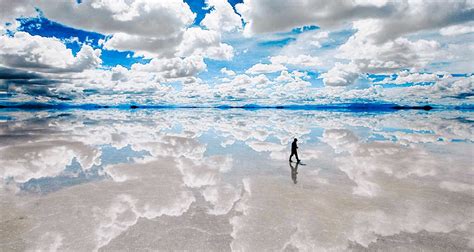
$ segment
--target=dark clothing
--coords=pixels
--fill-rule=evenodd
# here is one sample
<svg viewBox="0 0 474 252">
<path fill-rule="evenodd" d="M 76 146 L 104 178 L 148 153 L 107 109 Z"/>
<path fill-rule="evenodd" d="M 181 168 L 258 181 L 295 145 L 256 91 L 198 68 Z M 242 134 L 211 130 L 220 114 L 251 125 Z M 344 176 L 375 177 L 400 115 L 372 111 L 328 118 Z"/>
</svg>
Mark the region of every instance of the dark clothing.
<svg viewBox="0 0 474 252">
<path fill-rule="evenodd" d="M 292 152 L 290 156 L 289 161 L 293 161 L 292 160 L 293 155 L 295 155 L 298 162 L 300 161 L 298 155 L 296 151 L 294 152 Z"/>
<path fill-rule="evenodd" d="M 297 151 L 297 143 L 296 142 L 292 142 L 291 152 L 294 153 L 298 152 Z"/>
<path fill-rule="evenodd" d="M 297 151 L 297 142 L 295 141 L 292 142 L 291 150 L 291 154 L 289 159 L 290 163 L 292 161 L 292 157 L 295 156 L 296 156 L 297 161 L 299 162 L 299 159 Z"/>
</svg>

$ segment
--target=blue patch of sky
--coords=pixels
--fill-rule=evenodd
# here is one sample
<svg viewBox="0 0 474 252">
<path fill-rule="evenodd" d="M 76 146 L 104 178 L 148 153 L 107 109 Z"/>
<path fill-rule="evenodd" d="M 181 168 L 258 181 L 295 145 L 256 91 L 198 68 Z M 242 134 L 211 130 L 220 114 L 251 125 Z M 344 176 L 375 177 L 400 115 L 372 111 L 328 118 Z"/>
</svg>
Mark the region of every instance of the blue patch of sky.
<svg viewBox="0 0 474 252">
<path fill-rule="evenodd" d="M 194 25 L 199 25 L 204 18 L 206 14 L 210 12 L 213 8 L 207 8 L 207 6 L 205 0 L 185 0 L 185 1 L 189 6 L 192 12 L 196 13 L 196 17 L 194 21 Z M 234 9 L 234 11 L 236 11 L 235 6 L 236 4 L 244 2 L 241 0 L 230 0 L 228 1 Z"/>
<path fill-rule="evenodd" d="M 194 25 L 199 25 L 202 20 L 205 16 L 205 15 L 211 11 L 211 9 L 206 8 L 206 4 L 204 0 L 187 0 L 189 1 L 185 1 L 189 6 L 192 12 L 196 13 L 196 17 L 194 21 Z"/>
<path fill-rule="evenodd" d="M 34 193 L 45 194 L 56 191 L 61 190 L 61 189 L 88 182 L 100 180 L 104 177 L 99 170 L 99 166 L 95 166 L 90 169 L 86 170 L 82 170 L 80 163 L 74 158 L 71 163 L 71 164 L 67 166 L 63 172 L 57 176 L 53 177 L 48 177 L 34 178 L 24 183 L 20 184 L 20 189 L 25 192 Z"/>
<path fill-rule="evenodd" d="M 324 84 L 322 79 L 318 77 L 319 75 L 314 73 L 309 72 L 308 74 L 312 77 L 310 78 L 312 79 L 308 80 L 311 84 L 311 86 L 316 88 L 320 88 L 324 87 Z M 314 74 L 315 76 L 316 77 L 311 76 Z"/>
<path fill-rule="evenodd" d="M 390 139 L 380 134 L 375 133 L 371 135 L 368 138 L 368 140 L 369 142 L 374 141 L 383 141 L 390 140 L 394 142 L 396 141 L 396 138 L 390 138 Z"/>
<path fill-rule="evenodd" d="M 200 73 L 199 77 L 206 80 L 211 80 L 215 77 L 228 77 L 220 73 L 220 69 L 226 67 L 227 69 L 235 71 L 238 74 L 243 74 L 249 68 L 255 64 L 263 61 L 261 60 L 265 60 L 265 63 L 268 63 L 268 57 L 272 55 L 273 51 L 269 46 L 263 46 L 259 45 L 257 41 L 253 39 L 233 36 L 226 39 L 224 42 L 229 44 L 234 47 L 234 57 L 232 60 L 226 61 L 209 59 L 205 59 L 205 63 L 207 64 L 207 71 Z"/>
<path fill-rule="evenodd" d="M 392 75 L 376 74 L 369 74 L 366 76 L 374 82 L 379 82 L 383 80 L 388 77 L 391 77 L 391 80 L 395 80 L 396 79 L 396 75 Z"/>
<path fill-rule="evenodd" d="M 101 157 L 102 165 L 107 165 L 125 163 L 130 163 L 131 158 L 139 158 L 147 156 L 151 154 L 147 151 L 136 151 L 132 149 L 130 145 L 128 145 L 120 149 L 118 149 L 112 146 L 108 145 L 105 145 L 101 147 L 102 154 Z"/>
<path fill-rule="evenodd" d="M 286 33 L 280 33 L 271 36 L 261 35 L 256 35 L 251 38 L 246 38 L 239 35 L 231 34 L 226 34 L 223 38 L 223 42 L 232 45 L 234 49 L 234 58 L 229 61 L 214 60 L 210 59 L 205 59 L 205 63 L 208 65 L 207 71 L 200 73 L 199 77 L 203 79 L 212 82 L 213 79 L 225 77 L 228 77 L 220 73 L 220 69 L 225 68 L 235 71 L 238 74 L 243 74 L 249 68 L 258 63 L 269 63 L 269 57 L 274 56 L 277 51 L 290 43 L 296 40 L 296 36 L 299 34 L 319 29 L 317 26 L 305 26 L 307 27 L 298 28 Z M 312 77 L 310 81 L 312 85 L 318 87 L 323 85 L 321 80 L 317 79 L 318 73 L 310 71 L 307 73 Z M 297 70 L 290 67 L 289 65 L 289 70 Z"/>
<path fill-rule="evenodd" d="M 282 47 L 289 44 L 289 43 L 294 41 L 297 39 L 293 37 L 288 37 L 290 38 L 284 38 L 275 40 L 263 41 L 258 43 L 259 46 L 268 47 Z"/>
<path fill-rule="evenodd" d="M 345 29 L 337 31 L 331 32 L 330 33 L 328 43 L 323 43 L 322 46 L 323 49 L 329 49 L 336 48 L 343 44 L 345 44 L 350 37 L 355 34 L 356 30 L 354 29 Z"/>
</svg>

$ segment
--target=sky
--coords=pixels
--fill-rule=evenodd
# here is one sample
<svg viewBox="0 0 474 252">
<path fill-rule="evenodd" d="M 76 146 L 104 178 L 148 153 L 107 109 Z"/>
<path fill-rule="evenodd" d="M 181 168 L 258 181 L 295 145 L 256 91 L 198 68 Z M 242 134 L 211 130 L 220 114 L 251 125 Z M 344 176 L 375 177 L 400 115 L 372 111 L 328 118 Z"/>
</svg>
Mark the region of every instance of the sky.
<svg viewBox="0 0 474 252">
<path fill-rule="evenodd" d="M 37 102 L 43 103 L 110 104 L 242 105 L 247 104 L 273 105 L 384 102 L 406 104 L 472 105 L 474 92 L 474 1 L 370 0 L 291 0 L 196 0 L 192 1 L 172 0 L 43 0 L 0 0 L 0 103 Z"/>
</svg>

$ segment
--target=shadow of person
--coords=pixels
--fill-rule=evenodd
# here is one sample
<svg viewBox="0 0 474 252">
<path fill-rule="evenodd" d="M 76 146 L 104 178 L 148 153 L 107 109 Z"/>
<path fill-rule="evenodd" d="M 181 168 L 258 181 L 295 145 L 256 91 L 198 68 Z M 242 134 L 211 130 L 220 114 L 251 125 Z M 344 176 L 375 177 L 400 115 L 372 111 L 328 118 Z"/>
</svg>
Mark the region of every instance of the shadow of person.
<svg viewBox="0 0 474 252">
<path fill-rule="evenodd" d="M 295 185 L 296 183 L 297 185 L 297 177 L 298 171 L 297 173 L 299 163 L 298 161 L 294 167 L 292 163 L 293 162 L 289 162 L 290 167 L 291 171 L 291 177 Z"/>
</svg>

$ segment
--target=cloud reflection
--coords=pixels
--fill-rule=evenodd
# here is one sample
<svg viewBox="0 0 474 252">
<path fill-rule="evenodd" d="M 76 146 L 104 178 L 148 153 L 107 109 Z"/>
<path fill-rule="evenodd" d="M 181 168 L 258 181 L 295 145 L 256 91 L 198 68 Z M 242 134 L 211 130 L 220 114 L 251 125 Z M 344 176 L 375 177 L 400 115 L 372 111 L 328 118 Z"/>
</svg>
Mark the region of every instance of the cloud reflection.
<svg viewBox="0 0 474 252">
<path fill-rule="evenodd" d="M 258 110 L 195 110 L 177 109 L 128 111 L 120 110 L 73 111 L 69 113 L 41 112 L 4 112 L 9 120 L 0 121 L 0 183 L 2 223 L 7 223 L 1 234 L 2 249 L 88 250 L 111 249 L 135 237 L 143 237 L 141 248 L 157 248 L 157 240 L 147 236 L 151 227 L 156 230 L 178 226 L 193 236 L 187 243 L 173 243 L 163 234 L 160 241 L 170 249 L 190 249 L 203 240 L 220 239 L 219 248 L 248 251 L 289 249 L 316 250 L 344 250 L 387 245 L 381 237 L 389 237 L 393 240 L 414 239 L 424 249 L 430 249 L 434 244 L 419 241 L 428 237 L 444 237 L 446 246 L 473 249 L 473 212 L 472 128 L 469 122 L 473 115 L 469 112 L 409 112 L 378 114 L 357 114 L 316 111 Z M 297 183 L 289 179 L 287 162 L 290 141 L 296 136 L 300 141 L 300 155 L 306 165 L 298 167 Z M 45 178 L 44 183 L 61 183 L 57 190 L 30 191 L 24 185 Z M 75 183 L 59 182 L 95 168 L 100 177 Z M 201 231 L 205 223 L 213 223 L 220 231 Z M 68 172 L 72 164 L 78 171 Z M 461 239 L 451 239 L 455 232 Z"/>
</svg>

